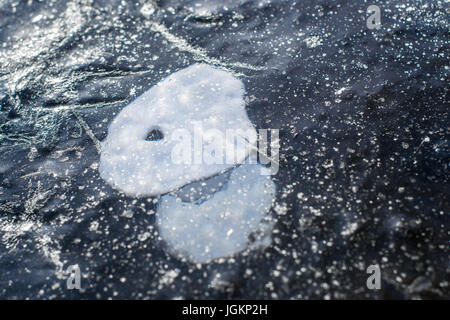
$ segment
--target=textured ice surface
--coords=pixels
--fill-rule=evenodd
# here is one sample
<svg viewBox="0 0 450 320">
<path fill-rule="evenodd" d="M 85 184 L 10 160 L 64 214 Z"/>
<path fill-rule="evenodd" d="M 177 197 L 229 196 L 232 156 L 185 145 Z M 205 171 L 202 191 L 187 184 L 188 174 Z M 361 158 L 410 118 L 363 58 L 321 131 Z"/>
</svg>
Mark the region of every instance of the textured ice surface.
<svg viewBox="0 0 450 320">
<path fill-rule="evenodd" d="M 448 51 L 449 35 L 448 3 L 443 0 L 382 1 L 382 29 L 367 30 L 366 1 L 229 0 L 100 1 L 58 0 L 36 1 L 1 0 L 0 5 L 0 191 L 0 299 L 390 299 L 450 299 L 449 269 L 450 191 L 449 177 L 450 133 L 448 122 Z M 153 84 L 192 63 L 212 60 L 245 78 L 248 115 L 257 128 L 280 128 L 280 169 L 276 177 L 277 200 L 271 213 L 274 223 L 271 246 L 262 253 L 238 254 L 224 263 L 210 263 L 200 268 L 165 254 L 155 231 L 157 205 L 153 199 L 129 197 L 113 190 L 98 176 L 98 156 L 93 137 L 104 139 L 109 122 L 122 110 L 131 95 L 140 95 Z M 382 290 L 367 290 L 366 266 L 378 263 L 382 271 Z M 66 289 L 67 267 L 78 263 L 82 272 L 81 291 Z M 307 47 L 316 38 L 322 45 Z"/>
<path fill-rule="evenodd" d="M 184 202 L 181 198 L 170 195 L 163 196 L 157 213 L 159 229 L 161 236 L 169 245 L 173 251 L 195 262 L 207 262 L 218 257 L 229 256 L 247 248 L 249 241 L 249 235 L 262 229 L 262 220 L 270 209 L 275 193 L 275 185 L 269 176 L 261 174 L 261 170 L 269 170 L 258 164 L 243 164 L 233 170 L 227 183 L 217 192 L 211 195 L 209 199 L 201 202 Z"/>
<path fill-rule="evenodd" d="M 109 183 L 127 194 L 135 196 L 146 196 L 166 193 L 193 181 L 208 177 L 242 162 L 248 155 L 245 145 L 224 139 L 222 146 L 223 162 L 208 164 L 203 159 L 197 161 L 193 151 L 190 158 L 192 163 L 176 163 L 171 153 L 180 145 L 192 143 L 191 148 L 195 147 L 195 136 L 203 136 L 215 129 L 225 136 L 227 131 L 253 132 L 256 140 L 256 132 L 248 118 L 243 98 L 244 84 L 229 73 L 204 64 L 197 64 L 174 73 L 150 89 L 121 111 L 111 124 L 106 138 L 102 145 L 99 170 L 102 177 Z M 152 130 L 162 132 L 162 139 L 149 141 L 145 139 Z M 189 133 L 190 137 L 186 140 L 176 134 L 182 130 Z M 230 154 L 230 150 L 235 150 L 236 157 L 231 161 L 225 157 Z M 249 143 L 254 143 L 253 137 L 245 135 L 250 138 Z M 202 148 L 208 148 L 207 143 Z"/>
</svg>

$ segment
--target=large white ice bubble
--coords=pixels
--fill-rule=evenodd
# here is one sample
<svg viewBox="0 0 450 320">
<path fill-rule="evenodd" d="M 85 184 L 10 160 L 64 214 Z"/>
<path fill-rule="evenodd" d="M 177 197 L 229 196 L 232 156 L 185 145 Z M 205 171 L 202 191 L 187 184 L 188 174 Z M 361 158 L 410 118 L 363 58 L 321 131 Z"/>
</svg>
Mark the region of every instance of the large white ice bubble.
<svg viewBox="0 0 450 320">
<path fill-rule="evenodd" d="M 267 236 L 273 224 L 268 213 L 275 195 L 275 185 L 270 177 L 270 170 L 256 163 L 255 155 L 249 152 L 256 143 L 256 131 L 249 120 L 245 110 L 243 83 L 229 73 L 204 64 L 196 64 L 171 75 L 150 89 L 122 110 L 110 125 L 106 139 L 102 143 L 99 170 L 101 177 L 114 187 L 131 196 L 147 196 L 162 195 L 157 210 L 157 223 L 161 237 L 168 245 L 170 251 L 197 263 L 208 262 L 216 258 L 229 256 L 249 248 L 251 235 L 264 241 L 251 243 L 267 245 L 270 240 Z M 187 145 L 187 151 L 193 150 L 191 163 L 174 161 L 173 153 L 180 144 Z M 222 161 L 211 163 L 205 162 L 205 149 L 223 157 Z M 208 140 L 212 131 L 223 135 L 225 139 L 211 149 L 212 142 Z M 242 133 L 247 144 L 236 143 L 233 137 L 228 139 L 227 132 Z M 176 133 L 181 131 L 194 140 L 178 140 Z M 199 160 L 195 144 L 199 135 L 202 140 Z M 233 158 L 229 157 L 231 149 Z"/>
<path fill-rule="evenodd" d="M 267 229 L 268 222 L 264 221 L 268 213 L 275 195 L 275 185 L 269 175 L 261 175 L 261 170 L 270 170 L 258 164 L 249 164 L 245 163 L 232 170 L 230 177 L 220 190 L 211 195 L 206 200 L 193 202 L 184 202 L 180 196 L 166 195 L 161 198 L 157 213 L 157 223 L 161 237 L 167 242 L 170 248 L 174 253 L 197 263 L 205 263 L 219 257 L 230 256 L 246 249 L 249 245 L 249 238 L 250 234 Z"/>
<path fill-rule="evenodd" d="M 173 138 L 173 132 L 183 130 L 190 133 L 192 137 L 216 130 L 224 134 L 227 130 L 254 133 L 246 135 L 248 144 L 253 145 L 256 141 L 256 131 L 249 120 L 245 108 L 243 83 L 228 72 L 203 64 L 196 64 L 174 73 L 151 88 L 123 109 L 110 125 L 106 139 L 102 143 L 102 152 L 100 158 L 99 170 L 101 177 L 114 187 L 131 196 L 149 196 L 163 194 L 194 181 L 209 177 L 241 163 L 247 158 L 249 151 L 247 146 L 239 145 L 226 141 L 220 153 L 224 155 L 224 161 L 212 164 L 205 164 L 205 161 L 196 161 L 193 154 L 192 163 L 175 163 L 172 154 L 175 147 L 184 142 Z M 225 158 L 232 148 L 237 148 L 233 161 Z M 159 139 L 146 139 L 153 130 Z"/>
</svg>

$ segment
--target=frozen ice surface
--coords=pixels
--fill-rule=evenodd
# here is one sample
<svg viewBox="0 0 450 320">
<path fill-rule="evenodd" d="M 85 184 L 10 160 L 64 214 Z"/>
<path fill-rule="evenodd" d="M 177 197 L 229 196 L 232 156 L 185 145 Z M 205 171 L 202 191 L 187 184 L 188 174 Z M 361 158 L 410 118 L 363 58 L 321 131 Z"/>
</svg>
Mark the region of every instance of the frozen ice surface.
<svg viewBox="0 0 450 320">
<path fill-rule="evenodd" d="M 246 145 L 232 140 L 224 139 L 222 144 L 214 144 L 213 153 L 223 155 L 223 160 L 208 164 L 206 159 L 200 159 L 193 153 L 188 155 L 189 163 L 172 155 L 178 148 L 185 146 L 188 151 L 195 150 L 196 136 L 206 136 L 210 133 L 219 132 L 225 137 L 226 132 L 241 132 L 247 139 L 249 144 L 254 144 L 256 140 L 256 132 L 248 118 L 243 98 L 244 84 L 229 73 L 204 64 L 196 64 L 174 73 L 150 89 L 122 110 L 110 125 L 106 139 L 102 144 L 99 171 L 103 179 L 126 194 L 134 196 L 148 196 L 166 193 L 194 181 L 211 176 L 242 162 L 249 155 Z M 147 136 L 153 131 L 160 133 L 159 139 L 148 141 Z M 232 162 L 228 157 L 232 149 L 236 154 Z M 200 157 L 209 146 L 205 143 L 200 151 Z"/>
<path fill-rule="evenodd" d="M 48 0 L 44 1 L 0 1 L 0 197 L 0 299 L 450 299 L 449 269 L 450 191 L 449 177 L 450 133 L 448 122 L 449 37 L 448 2 L 443 0 L 383 1 L 380 30 L 369 30 L 366 25 L 368 1 L 217 0 L 111 1 Z M 274 179 L 277 196 L 270 213 L 270 245 L 264 251 L 243 251 L 227 259 L 218 258 L 200 267 L 166 253 L 170 243 L 163 242 L 156 222 L 161 198 L 128 196 L 112 188 L 99 176 L 96 138 L 104 141 L 110 123 L 130 102 L 163 79 L 197 61 L 227 69 L 245 83 L 246 111 L 255 128 L 280 129 L 280 168 Z M 190 183 L 175 192 L 188 203 L 223 189 L 233 169 L 224 174 Z M 382 290 L 368 290 L 366 267 L 378 263 L 382 273 Z M 67 290 L 68 266 L 78 264 L 82 273 L 81 290 Z"/>
<path fill-rule="evenodd" d="M 185 202 L 180 198 L 169 194 L 162 197 L 157 213 L 160 235 L 174 252 L 192 261 L 199 263 L 208 262 L 213 259 L 232 255 L 247 248 L 249 244 L 249 235 L 262 229 L 263 220 L 267 215 L 275 195 L 275 185 L 269 175 L 261 175 L 261 170 L 270 170 L 258 164 L 249 164 L 245 163 L 233 170 L 228 181 L 222 189 L 211 195 L 209 199 L 199 202 Z"/>
</svg>

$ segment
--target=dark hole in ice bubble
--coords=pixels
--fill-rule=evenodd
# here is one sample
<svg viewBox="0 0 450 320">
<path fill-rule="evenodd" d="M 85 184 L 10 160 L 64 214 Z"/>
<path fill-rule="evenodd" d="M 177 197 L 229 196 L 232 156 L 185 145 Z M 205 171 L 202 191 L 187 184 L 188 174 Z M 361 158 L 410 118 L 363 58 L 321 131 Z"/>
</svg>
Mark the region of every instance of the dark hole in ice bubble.
<svg viewBox="0 0 450 320">
<path fill-rule="evenodd" d="M 161 130 L 157 128 L 152 128 L 147 135 L 146 139 L 144 140 L 149 141 L 158 141 L 163 139 L 164 137 L 164 136 Z"/>
</svg>

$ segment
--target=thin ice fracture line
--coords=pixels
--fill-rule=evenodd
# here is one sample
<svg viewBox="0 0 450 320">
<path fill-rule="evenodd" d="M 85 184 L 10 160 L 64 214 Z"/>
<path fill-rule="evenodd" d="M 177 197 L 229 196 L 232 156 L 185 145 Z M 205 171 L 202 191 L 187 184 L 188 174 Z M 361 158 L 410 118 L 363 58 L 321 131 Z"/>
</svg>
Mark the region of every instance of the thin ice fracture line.
<svg viewBox="0 0 450 320">
<path fill-rule="evenodd" d="M 71 110 L 77 119 L 80 125 L 83 127 L 87 134 L 93 142 L 99 154 L 100 153 L 101 153 L 102 148 L 101 147 L 100 141 L 97 139 L 88 125 L 84 120 L 80 114 L 75 110 Z"/>
<path fill-rule="evenodd" d="M 209 57 L 204 49 L 192 46 L 184 39 L 173 34 L 163 25 L 153 21 L 150 21 L 150 24 L 152 31 L 160 33 L 164 37 L 170 42 L 176 45 L 179 50 L 188 52 L 193 54 L 195 60 L 202 61 L 212 64 L 222 66 L 220 67 L 227 68 L 234 67 L 256 71 L 268 70 L 264 67 L 254 66 L 249 64 L 236 62 L 231 63 L 225 62 L 219 59 L 215 58 Z"/>
</svg>

